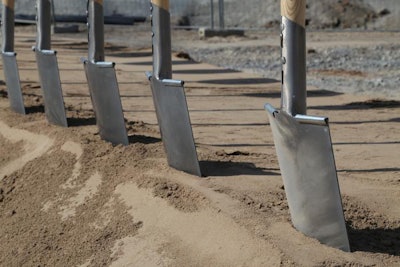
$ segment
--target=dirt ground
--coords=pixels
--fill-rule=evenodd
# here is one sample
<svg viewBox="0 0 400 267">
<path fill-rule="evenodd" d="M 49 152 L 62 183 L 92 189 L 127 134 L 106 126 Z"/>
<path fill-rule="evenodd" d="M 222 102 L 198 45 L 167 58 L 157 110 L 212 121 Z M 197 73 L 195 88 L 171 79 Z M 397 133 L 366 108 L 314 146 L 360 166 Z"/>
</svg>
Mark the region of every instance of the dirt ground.
<svg viewBox="0 0 400 267">
<path fill-rule="evenodd" d="M 266 77 L 222 68 L 174 56 L 174 78 L 184 80 L 194 135 L 204 177 L 199 178 L 168 167 L 159 132 L 149 85 L 144 73 L 151 69 L 151 50 L 147 41 L 150 35 L 137 35 L 136 42 L 122 41 L 107 45 L 107 60 L 115 62 L 130 143 L 127 147 L 115 146 L 100 140 L 80 58 L 86 55 L 87 45 L 84 34 L 54 37 L 53 48 L 57 50 L 69 128 L 51 126 L 46 121 L 34 54 L 30 48 L 36 39 L 30 27 L 17 30 L 16 47 L 27 115 L 23 116 L 10 111 L 4 81 L 0 85 L 0 266 L 400 266 L 400 102 L 395 99 L 366 94 L 350 95 L 310 86 L 308 96 L 309 114 L 329 117 L 344 210 L 352 252 L 346 253 L 326 246 L 297 232 L 292 226 L 267 115 L 262 106 L 267 102 L 279 107 L 280 90 L 279 77 Z M 324 46 L 333 38 L 332 33 L 315 33 L 314 44 Z M 353 37 L 365 43 L 368 36 L 358 34 Z M 207 41 L 196 40 L 193 44 L 216 43 L 215 39 Z M 386 40 L 394 38 L 392 33 L 379 33 Z M 333 71 L 326 75 L 343 75 Z M 194 36 L 187 32 L 187 41 Z M 335 33 L 338 38 L 347 33 Z"/>
</svg>

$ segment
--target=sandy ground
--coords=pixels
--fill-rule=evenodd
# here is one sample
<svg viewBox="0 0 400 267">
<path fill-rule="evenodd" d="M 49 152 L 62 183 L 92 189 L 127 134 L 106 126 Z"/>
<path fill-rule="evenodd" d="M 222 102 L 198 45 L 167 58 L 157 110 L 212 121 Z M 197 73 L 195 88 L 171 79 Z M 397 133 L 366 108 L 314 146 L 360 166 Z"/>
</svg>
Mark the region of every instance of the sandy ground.
<svg viewBox="0 0 400 267">
<path fill-rule="evenodd" d="M 144 72 L 151 69 L 151 53 L 147 46 L 141 49 L 115 45 L 107 47 L 108 60 L 115 61 L 130 142 L 129 146 L 114 146 L 99 139 L 80 57 L 86 54 L 86 42 L 78 36 L 73 39 L 56 37 L 52 46 L 57 49 L 69 128 L 51 126 L 46 121 L 34 55 L 30 48 L 34 42 L 33 32 L 17 32 L 16 46 L 25 101 L 28 115 L 18 115 L 10 111 L 4 83 L 0 84 L 0 245 L 0 266 L 400 266 L 400 117 L 400 103 L 394 100 L 365 95 L 351 95 L 313 88 L 308 93 L 309 114 L 329 116 L 340 185 L 352 252 L 346 253 L 326 246 L 297 232 L 292 226 L 267 116 L 262 106 L 267 102 L 279 107 L 280 86 L 275 77 L 265 78 L 252 74 L 238 72 L 174 57 L 174 78 L 185 80 L 187 97 L 198 152 L 204 177 L 195 177 L 168 167 L 156 121 L 150 88 Z"/>
</svg>

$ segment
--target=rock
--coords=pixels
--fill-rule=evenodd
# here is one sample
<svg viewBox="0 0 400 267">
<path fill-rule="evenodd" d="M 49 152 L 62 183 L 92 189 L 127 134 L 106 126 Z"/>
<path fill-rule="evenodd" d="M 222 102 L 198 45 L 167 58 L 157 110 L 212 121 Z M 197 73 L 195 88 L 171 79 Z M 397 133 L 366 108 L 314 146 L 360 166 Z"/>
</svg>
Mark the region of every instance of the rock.
<svg viewBox="0 0 400 267">
<path fill-rule="evenodd" d="M 311 48 L 307 50 L 308 55 L 309 54 L 314 54 L 318 52 L 314 49 L 312 48 Z"/>
<path fill-rule="evenodd" d="M 381 16 L 385 16 L 391 13 L 388 9 L 385 8 L 383 9 L 378 13 L 380 17 Z"/>
<path fill-rule="evenodd" d="M 185 15 L 181 16 L 176 16 L 172 15 L 171 18 L 171 25 L 183 27 L 187 27 L 190 26 L 190 17 Z"/>
</svg>

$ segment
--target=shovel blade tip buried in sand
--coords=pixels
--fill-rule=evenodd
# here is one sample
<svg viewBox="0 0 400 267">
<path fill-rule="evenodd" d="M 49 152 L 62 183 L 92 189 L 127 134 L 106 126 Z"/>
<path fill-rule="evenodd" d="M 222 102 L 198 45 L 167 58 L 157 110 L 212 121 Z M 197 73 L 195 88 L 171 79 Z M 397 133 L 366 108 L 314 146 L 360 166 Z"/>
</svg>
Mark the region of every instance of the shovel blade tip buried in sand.
<svg viewBox="0 0 400 267">
<path fill-rule="evenodd" d="M 96 117 L 96 122 L 98 126 L 101 138 L 114 144 L 119 144 L 128 145 L 129 141 L 127 135 L 122 107 L 117 80 L 113 62 L 97 62 L 95 63 L 85 60 L 84 65 L 90 92 L 92 103 Z"/>
<path fill-rule="evenodd" d="M 318 239 L 322 243 L 346 251 L 350 251 L 343 211 L 333 152 L 331 142 L 331 138 L 327 119 L 322 117 L 304 116 L 293 117 L 285 112 L 275 109 L 268 103 L 265 107 L 269 116 L 280 167 L 293 224 L 298 230 L 311 237 Z"/>
<path fill-rule="evenodd" d="M 11 110 L 17 113 L 24 114 L 26 113 L 21 89 L 19 73 L 17 61 L 16 57 L 16 53 L 12 52 L 2 52 L 3 68 L 4 75 L 7 88 L 8 96 L 10 103 Z"/>
<path fill-rule="evenodd" d="M 306 99 L 307 95 L 306 84 L 306 37 L 305 22 L 306 0 L 281 0 L 281 11 L 282 19 L 281 30 L 282 76 L 281 110 L 277 110 L 268 103 L 265 107 L 269 117 L 275 145 L 289 207 L 291 218 L 295 228 L 306 235 L 315 238 L 326 245 L 346 251 L 350 251 L 350 249 L 344 217 L 329 127 L 328 119 L 323 117 L 315 117 L 306 115 L 307 107 Z"/>
<path fill-rule="evenodd" d="M 88 20 L 87 24 L 89 33 L 88 38 L 89 47 L 88 48 L 88 59 L 83 59 L 84 66 L 92 103 L 96 118 L 96 122 L 99 129 L 99 133 L 102 139 L 115 144 L 129 145 L 129 141 L 125 125 L 125 121 L 122 106 L 118 83 L 115 70 L 115 63 L 104 61 L 104 26 L 103 1 L 93 0 L 88 0 Z"/>
<path fill-rule="evenodd" d="M 163 143 L 167 156 L 168 164 L 174 168 L 194 175 L 201 176 L 201 172 L 194 140 L 184 88 L 184 82 L 172 79 L 171 43 L 170 24 L 170 14 L 168 9 L 168 5 L 161 5 L 161 3 L 168 3 L 168 1 L 152 1 L 151 14 L 152 12 L 152 22 L 153 64 L 153 73 L 145 72 L 150 82 L 157 118 Z"/>
<path fill-rule="evenodd" d="M 34 49 L 38 66 L 39 76 L 43 93 L 45 108 L 45 113 L 48 121 L 52 124 L 64 127 L 68 127 L 64 103 L 59 72 L 57 59 L 55 51 L 49 50 L 42 50 Z"/>
<path fill-rule="evenodd" d="M 36 46 L 31 49 L 35 52 L 41 87 L 43 94 L 46 117 L 49 123 L 64 127 L 68 127 L 60 78 L 56 51 L 51 50 L 51 6 L 52 4 L 50 0 L 36 0 L 37 12 L 37 23 Z"/>
<path fill-rule="evenodd" d="M 156 113 L 164 146 L 167 156 L 168 164 L 174 168 L 200 177 L 202 176 L 198 160 L 188 109 L 183 85 L 183 81 L 168 79 L 160 80 L 152 76 L 151 72 L 146 74 L 150 81 Z"/>
</svg>

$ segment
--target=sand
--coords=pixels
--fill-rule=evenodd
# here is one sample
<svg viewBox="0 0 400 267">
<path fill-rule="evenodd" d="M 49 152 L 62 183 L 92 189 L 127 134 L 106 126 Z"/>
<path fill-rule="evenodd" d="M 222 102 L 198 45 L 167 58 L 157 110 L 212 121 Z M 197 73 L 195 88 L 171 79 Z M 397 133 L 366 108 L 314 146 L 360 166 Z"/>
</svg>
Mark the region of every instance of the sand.
<svg viewBox="0 0 400 267">
<path fill-rule="evenodd" d="M 266 102 L 279 106 L 279 82 L 252 74 L 231 71 L 174 57 L 175 78 L 186 80 L 186 90 L 196 143 L 204 177 L 199 178 L 168 167 L 156 121 L 149 85 L 143 72 L 151 69 L 151 57 L 148 49 L 140 50 L 116 45 L 107 47 L 108 60 L 115 61 L 130 142 L 129 146 L 114 146 L 99 139 L 80 57 L 85 55 L 86 43 L 80 39 L 58 38 L 54 43 L 58 53 L 62 83 L 70 128 L 49 125 L 45 119 L 33 52 L 28 49 L 34 40 L 33 33 L 20 33 L 16 41 L 25 102 L 29 115 L 19 115 L 10 111 L 4 83 L 0 85 L 0 220 L 0 266 L 398 266 L 400 262 L 400 153 L 399 102 L 384 98 L 376 99 L 367 95 L 351 95 L 310 88 L 309 114 L 329 116 L 339 179 L 352 252 L 346 253 L 326 246 L 301 234 L 292 227 L 284 190 L 267 117 L 263 107 Z"/>
</svg>

